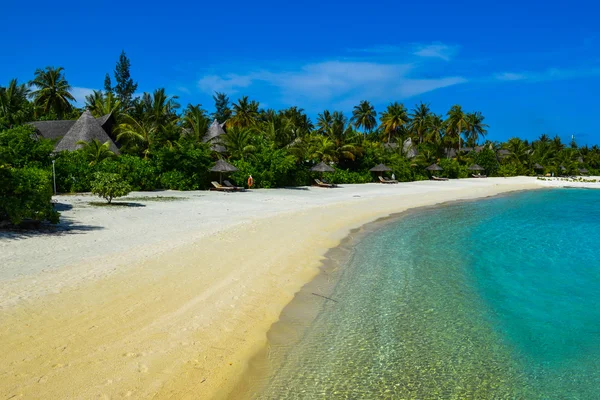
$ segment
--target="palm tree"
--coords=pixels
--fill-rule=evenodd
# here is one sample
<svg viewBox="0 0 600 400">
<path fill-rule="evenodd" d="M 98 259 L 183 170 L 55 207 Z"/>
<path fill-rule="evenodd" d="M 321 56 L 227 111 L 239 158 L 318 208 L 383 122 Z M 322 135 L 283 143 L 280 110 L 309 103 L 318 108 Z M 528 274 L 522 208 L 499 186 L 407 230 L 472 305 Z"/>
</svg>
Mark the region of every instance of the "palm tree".
<svg viewBox="0 0 600 400">
<path fill-rule="evenodd" d="M 73 107 L 70 101 L 76 101 L 72 94 L 70 93 L 71 87 L 68 83 L 63 74 L 64 68 L 62 67 L 54 68 L 49 66 L 44 69 L 37 69 L 34 78 L 29 84 L 37 89 L 30 93 L 34 100 L 34 104 L 45 114 L 53 111 L 59 119 L 72 110 Z"/>
<path fill-rule="evenodd" d="M 120 120 L 122 109 L 122 102 L 111 92 L 104 93 L 101 91 L 93 91 L 93 93 L 85 97 L 86 108 L 96 117 L 100 117 L 108 114 L 112 114 L 116 121 Z"/>
<path fill-rule="evenodd" d="M 124 143 L 127 149 L 139 152 L 143 154 L 144 158 L 148 158 L 150 154 L 150 148 L 154 137 L 157 131 L 157 126 L 149 122 L 138 121 L 133 117 L 127 114 L 123 114 L 122 121 L 116 128 L 115 131 L 117 135 L 117 141 Z"/>
<path fill-rule="evenodd" d="M 206 133 L 208 129 L 209 125 L 209 121 L 207 113 L 204 109 L 202 109 L 200 104 L 196 105 L 188 104 L 183 116 L 182 123 L 183 128 L 185 129 L 189 136 L 193 137 L 196 142 L 200 142 Z"/>
<path fill-rule="evenodd" d="M 255 125 L 257 121 L 259 114 L 259 105 L 257 102 L 248 100 L 248 96 L 245 96 L 238 100 L 238 102 L 233 104 L 233 115 L 229 124 L 228 122 L 228 126 L 235 126 L 243 128 L 247 128 Z"/>
<path fill-rule="evenodd" d="M 424 135 L 426 134 L 430 120 L 430 110 L 429 106 L 421 102 L 411 113 L 410 116 L 409 128 L 411 132 L 415 134 L 416 138 L 417 136 L 420 144 L 423 142 Z"/>
<path fill-rule="evenodd" d="M 362 100 L 359 105 L 355 106 L 353 110 L 352 115 L 351 121 L 357 129 L 363 128 L 366 132 L 370 133 L 376 126 L 377 123 L 376 120 L 377 113 L 371 103 L 365 100 Z"/>
<path fill-rule="evenodd" d="M 98 139 L 94 139 L 90 142 L 82 141 L 77 142 L 77 144 L 83 145 L 82 149 L 86 157 L 89 162 L 89 166 L 93 166 L 103 161 L 103 160 L 115 157 L 115 153 L 110 150 L 109 145 L 109 140 L 102 144 Z"/>
<path fill-rule="evenodd" d="M 0 126 L 5 126 L 9 128 L 27 121 L 30 117 L 30 113 L 31 109 L 27 97 L 29 94 L 29 90 L 25 84 L 21 84 L 19 85 L 16 79 L 12 79 L 7 87 L 0 87 Z"/>
<path fill-rule="evenodd" d="M 228 129 L 225 135 L 220 136 L 220 144 L 225 146 L 230 156 L 237 159 L 243 159 L 255 151 L 256 149 L 252 142 L 252 130 L 248 128 L 242 128 L 235 126 Z"/>
<path fill-rule="evenodd" d="M 467 127 L 468 143 L 474 148 L 477 144 L 480 136 L 484 138 L 487 132 L 488 125 L 483 122 L 485 118 L 481 112 L 475 112 L 473 113 L 468 113 L 465 118 L 467 122 Z"/>
<path fill-rule="evenodd" d="M 403 104 L 395 102 L 388 105 L 386 110 L 381 115 L 380 120 L 383 131 L 387 136 L 387 142 L 390 143 L 393 135 L 395 137 L 408 121 L 407 111 Z"/>
<path fill-rule="evenodd" d="M 450 138 L 457 142 L 459 150 L 461 146 L 461 136 L 468 128 L 468 124 L 465 113 L 462 111 L 462 107 L 459 105 L 453 105 L 447 114 L 448 118 L 447 121 L 447 132 L 450 136 Z"/>
<path fill-rule="evenodd" d="M 437 144 L 441 144 L 443 141 L 444 134 L 446 130 L 446 122 L 441 115 L 434 114 L 430 114 L 427 123 L 428 128 L 427 131 L 426 141 L 432 143 Z"/>
</svg>

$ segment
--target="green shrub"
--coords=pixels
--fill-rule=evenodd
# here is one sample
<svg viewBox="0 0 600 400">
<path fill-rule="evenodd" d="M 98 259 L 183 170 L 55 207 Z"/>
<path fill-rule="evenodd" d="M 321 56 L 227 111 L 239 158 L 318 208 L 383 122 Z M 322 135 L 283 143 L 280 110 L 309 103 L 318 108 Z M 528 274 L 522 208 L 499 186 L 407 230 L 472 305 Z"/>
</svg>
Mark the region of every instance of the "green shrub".
<svg viewBox="0 0 600 400">
<path fill-rule="evenodd" d="M 87 192 L 91 191 L 91 183 L 94 178 L 94 173 L 98 170 L 99 166 L 90 166 L 88 161 L 84 152 L 79 151 L 63 151 L 56 155 L 55 168 L 57 187 L 57 191 L 60 193 Z"/>
<path fill-rule="evenodd" d="M 497 171 L 498 176 L 506 177 L 517 176 L 518 174 L 518 170 L 517 166 L 512 163 L 506 163 L 508 164 L 503 164 L 499 166 L 498 173 Z"/>
<path fill-rule="evenodd" d="M 485 173 L 490 176 L 496 176 L 498 172 L 499 166 L 498 160 L 496 155 L 494 151 L 488 148 L 484 148 L 483 150 L 475 154 L 474 158 L 474 162 L 479 165 L 485 169 Z"/>
<path fill-rule="evenodd" d="M 51 175 L 48 171 L 33 167 L 21 168 L 14 168 L 4 165 L 0 165 L 0 225 L 7 222 L 17 225 L 27 219 L 35 221 L 48 221 L 52 223 L 57 223 L 59 219 L 59 213 L 54 210 L 52 204 L 52 180 Z"/>
<path fill-rule="evenodd" d="M 160 184 L 162 188 L 174 190 L 191 190 L 190 188 L 198 187 L 197 183 L 194 183 L 191 177 L 187 176 L 181 171 L 169 171 L 164 173 L 160 177 Z"/>
<path fill-rule="evenodd" d="M 119 174 L 102 172 L 98 172 L 94 175 L 95 179 L 91 184 L 91 192 L 105 199 L 110 204 L 113 198 L 126 196 L 131 190 L 130 186 Z"/>
<path fill-rule="evenodd" d="M 469 172 L 466 166 L 461 166 L 457 160 L 453 159 L 443 159 L 439 161 L 439 165 L 444 171 L 440 171 L 440 175 L 449 178 L 465 178 L 469 176 Z"/>
<path fill-rule="evenodd" d="M 16 168 L 21 168 L 26 166 L 43 168 L 49 166 L 51 162 L 50 157 L 54 147 L 51 141 L 37 136 L 33 127 L 29 125 L 20 126 L 0 132 L 0 163 L 6 164 Z"/>
<path fill-rule="evenodd" d="M 324 178 L 327 182 L 339 184 L 356 184 L 374 182 L 374 176 L 368 171 L 357 172 L 353 171 L 345 170 L 336 168 L 335 172 L 327 173 L 323 174 Z M 318 173 L 317 177 L 321 175 Z"/>
</svg>

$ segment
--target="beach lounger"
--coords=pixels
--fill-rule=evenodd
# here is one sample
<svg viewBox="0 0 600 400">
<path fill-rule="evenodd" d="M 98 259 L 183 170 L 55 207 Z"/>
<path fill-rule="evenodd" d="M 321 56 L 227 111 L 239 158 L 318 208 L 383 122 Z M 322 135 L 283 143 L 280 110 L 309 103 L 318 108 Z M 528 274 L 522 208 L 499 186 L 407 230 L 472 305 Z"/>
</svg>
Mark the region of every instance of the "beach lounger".
<svg viewBox="0 0 600 400">
<path fill-rule="evenodd" d="M 448 181 L 448 178 L 444 178 L 433 176 L 432 175 L 431 180 L 438 181 Z"/>
<path fill-rule="evenodd" d="M 213 190 L 227 192 L 231 192 L 235 191 L 235 189 L 230 187 L 223 186 L 217 182 L 215 181 L 213 181 L 211 182 L 214 187 L 209 190 Z"/>
<path fill-rule="evenodd" d="M 225 187 L 233 188 L 235 190 L 240 191 L 244 191 L 247 190 L 243 187 L 233 185 L 230 181 L 226 180 L 223 181 Z"/>
<path fill-rule="evenodd" d="M 379 176 L 379 179 L 381 183 L 388 184 L 393 184 L 398 183 L 398 181 L 393 179 L 388 179 L 381 176 Z"/>
<path fill-rule="evenodd" d="M 315 180 L 317 186 L 327 188 L 333 188 L 337 186 L 335 184 L 331 184 L 320 181 L 322 180 L 316 179 Z"/>
<path fill-rule="evenodd" d="M 487 176 L 486 175 L 476 174 L 478 175 L 472 174 L 472 177 L 475 178 L 487 178 Z"/>
</svg>

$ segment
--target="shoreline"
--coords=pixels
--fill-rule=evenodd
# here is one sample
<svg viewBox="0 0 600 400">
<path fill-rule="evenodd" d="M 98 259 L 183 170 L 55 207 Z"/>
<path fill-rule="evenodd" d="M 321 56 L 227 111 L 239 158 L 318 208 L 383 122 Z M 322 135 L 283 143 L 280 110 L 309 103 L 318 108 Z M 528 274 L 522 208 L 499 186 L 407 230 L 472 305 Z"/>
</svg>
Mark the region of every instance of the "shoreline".
<svg viewBox="0 0 600 400">
<path fill-rule="evenodd" d="M 37 270 L 20 277 L 0 281 L 1 288 L 12 288 L 0 311 L 0 325 L 7 328 L 0 333 L 0 340 L 9 350 L 5 368 L 0 369 L 0 393 L 7 396 L 91 397 L 95 396 L 209 398 L 230 392 L 244 373 L 250 359 L 266 344 L 266 333 L 300 289 L 318 275 L 324 255 L 341 242 L 350 231 L 380 218 L 418 207 L 434 205 L 449 201 L 482 198 L 512 191 L 549 187 L 531 178 L 489 178 L 489 180 L 462 180 L 451 183 L 409 183 L 396 185 L 397 189 L 365 185 L 362 189 L 352 185 L 341 190 L 339 198 L 327 199 L 339 195 L 326 189 L 311 189 L 288 207 L 266 205 L 249 218 L 231 219 L 229 224 L 216 223 L 195 231 L 187 242 L 164 241 L 157 252 L 119 258 L 125 264 L 113 269 L 116 253 L 92 259 L 94 263 L 106 263 L 109 268 L 95 268 L 87 272 L 83 266 L 62 265 L 45 274 Z M 218 206 L 243 207 L 242 196 L 206 196 L 216 199 Z M 17 243 L 25 249 L 42 240 L 34 237 L 1 243 L 3 249 Z M 260 191 L 268 197 L 281 194 L 284 205 L 298 199 L 281 191 Z M 50 247 L 71 238 L 67 235 L 49 238 Z M 57 285 L 60 277 L 70 274 L 82 277 Z M 25 285 L 51 289 L 32 294 L 33 289 Z M 40 254 L 33 259 L 43 259 L 49 255 Z"/>
</svg>

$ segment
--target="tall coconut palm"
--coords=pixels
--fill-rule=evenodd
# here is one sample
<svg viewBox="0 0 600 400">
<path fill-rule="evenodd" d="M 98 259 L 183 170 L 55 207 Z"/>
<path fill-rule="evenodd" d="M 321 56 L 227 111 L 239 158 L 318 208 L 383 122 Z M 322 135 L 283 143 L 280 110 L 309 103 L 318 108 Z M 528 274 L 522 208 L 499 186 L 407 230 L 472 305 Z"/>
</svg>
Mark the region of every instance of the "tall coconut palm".
<svg viewBox="0 0 600 400">
<path fill-rule="evenodd" d="M 432 143 L 440 145 L 443 141 L 444 134 L 446 130 L 446 122 L 441 115 L 434 114 L 430 114 L 427 123 L 428 128 L 427 131 L 426 141 Z"/>
<path fill-rule="evenodd" d="M 420 104 L 413 109 L 410 115 L 409 130 L 418 138 L 419 144 L 423 142 L 424 137 L 426 134 L 428 127 L 430 115 L 430 109 L 428 105 L 421 102 Z"/>
<path fill-rule="evenodd" d="M 381 114 L 380 119 L 381 127 L 383 131 L 387 136 L 387 142 L 390 143 L 393 136 L 396 136 L 405 125 L 408 121 L 408 116 L 407 111 L 403 104 L 395 102 L 389 105 L 385 111 Z"/>
<path fill-rule="evenodd" d="M 233 115 L 230 120 L 229 126 L 236 126 L 242 128 L 247 128 L 255 125 L 259 116 L 259 104 L 255 101 L 249 101 L 248 96 L 244 96 L 238 100 L 238 102 L 233 104 Z"/>
<path fill-rule="evenodd" d="M 459 150 L 461 146 L 461 135 L 468 130 L 468 124 L 465 113 L 463 111 L 461 105 L 453 105 L 447 114 L 447 133 L 457 144 Z"/>
<path fill-rule="evenodd" d="M 44 69 L 37 69 L 33 80 L 29 84 L 36 89 L 30 93 L 34 99 L 34 103 L 42 113 L 47 114 L 53 111 L 59 119 L 67 113 L 71 111 L 73 107 L 70 101 L 76 101 L 71 92 L 71 87 L 63 74 L 64 68 L 62 67 L 54 68 L 49 66 Z"/>
<path fill-rule="evenodd" d="M 466 114 L 465 120 L 467 121 L 467 132 L 469 145 L 476 146 L 480 137 L 486 137 L 488 125 L 483 122 L 485 118 L 480 111 Z"/>
<path fill-rule="evenodd" d="M 352 114 L 351 123 L 353 123 L 356 129 L 363 129 L 365 133 L 369 133 L 376 127 L 377 123 L 376 119 L 377 113 L 372 105 L 369 101 L 363 100 L 360 104 L 354 107 Z"/>
<path fill-rule="evenodd" d="M 12 79 L 7 87 L 0 87 L 0 127 L 4 126 L 5 127 L 10 128 L 16 125 L 24 123 L 30 118 L 31 108 L 27 99 L 29 92 L 29 90 L 25 84 L 18 84 L 17 79 Z"/>
<path fill-rule="evenodd" d="M 115 153 L 110 150 L 109 145 L 109 140 L 102 144 L 98 139 L 93 139 L 91 142 L 79 141 L 78 144 L 83 145 L 82 149 L 86 157 L 89 162 L 89 166 L 93 166 L 103 161 L 103 160 L 115 157 Z"/>
</svg>

